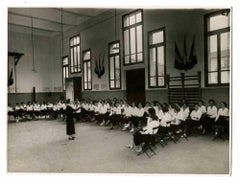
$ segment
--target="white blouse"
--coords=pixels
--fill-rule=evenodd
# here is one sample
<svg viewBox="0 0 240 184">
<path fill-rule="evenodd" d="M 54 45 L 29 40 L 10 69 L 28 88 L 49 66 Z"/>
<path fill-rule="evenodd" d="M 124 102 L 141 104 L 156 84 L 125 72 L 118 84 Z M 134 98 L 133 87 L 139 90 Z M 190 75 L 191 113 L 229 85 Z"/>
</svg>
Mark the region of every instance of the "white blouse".
<svg viewBox="0 0 240 184">
<path fill-rule="evenodd" d="M 202 115 L 202 112 L 199 108 L 197 111 L 195 110 L 192 111 L 190 115 L 191 119 L 197 121 L 199 121 Z"/>
<path fill-rule="evenodd" d="M 143 128 L 142 134 L 156 134 L 158 130 L 156 129 L 153 130 L 153 128 L 158 127 L 160 124 L 158 120 L 153 120 L 150 118 L 148 118 L 148 122 L 146 126 L 144 127 Z"/>
<path fill-rule="evenodd" d="M 167 123 L 172 121 L 172 117 L 169 112 L 168 112 L 164 113 L 164 114 L 160 122 L 160 125 L 163 127 L 170 127 L 170 123 Z"/>
<path fill-rule="evenodd" d="M 175 113 L 175 117 L 174 115 L 173 118 L 171 122 L 171 124 L 175 125 L 179 125 L 181 122 L 185 120 L 184 117 L 183 111 L 178 111 L 180 112 Z"/>
<path fill-rule="evenodd" d="M 208 106 L 207 110 L 207 114 L 211 117 L 209 118 L 216 118 L 217 114 L 217 110 L 216 106 L 211 106 L 213 107 L 209 106 Z"/>
<path fill-rule="evenodd" d="M 227 116 L 228 118 L 229 114 L 229 109 L 225 107 L 224 109 L 222 108 L 219 109 L 218 112 L 217 116 L 215 120 L 216 122 L 218 120 L 219 116 Z"/>
</svg>

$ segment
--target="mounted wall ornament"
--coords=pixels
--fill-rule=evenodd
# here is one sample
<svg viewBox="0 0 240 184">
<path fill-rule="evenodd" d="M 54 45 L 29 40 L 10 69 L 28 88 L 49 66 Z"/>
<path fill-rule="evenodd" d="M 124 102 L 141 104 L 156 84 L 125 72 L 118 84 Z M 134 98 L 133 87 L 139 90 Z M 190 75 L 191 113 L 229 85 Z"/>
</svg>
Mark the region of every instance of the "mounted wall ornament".
<svg viewBox="0 0 240 184">
<path fill-rule="evenodd" d="M 183 70 L 188 71 L 186 70 L 191 70 L 197 63 L 197 59 L 195 49 L 195 37 L 194 35 L 193 40 L 191 48 L 189 57 L 187 57 L 187 56 L 186 39 L 184 35 L 184 41 L 183 52 L 183 56 L 181 56 L 181 55 L 178 48 L 176 41 L 175 42 L 175 61 L 174 66 L 176 69 Z"/>
<path fill-rule="evenodd" d="M 24 54 L 23 53 L 13 52 L 8 52 L 8 56 L 14 57 L 12 58 L 14 59 L 13 64 L 10 69 L 8 76 L 8 86 L 12 86 L 15 82 L 15 90 L 17 86 L 16 87 L 17 83 L 16 84 L 17 79 L 16 72 L 16 67 L 20 59 Z M 8 63 L 9 65 L 9 62 Z"/>
<path fill-rule="evenodd" d="M 102 74 L 103 76 L 105 72 L 104 61 L 104 57 L 105 57 L 103 54 L 102 58 L 100 54 L 98 60 L 96 57 L 95 60 L 95 72 L 99 79 L 100 77 L 101 79 Z"/>
</svg>

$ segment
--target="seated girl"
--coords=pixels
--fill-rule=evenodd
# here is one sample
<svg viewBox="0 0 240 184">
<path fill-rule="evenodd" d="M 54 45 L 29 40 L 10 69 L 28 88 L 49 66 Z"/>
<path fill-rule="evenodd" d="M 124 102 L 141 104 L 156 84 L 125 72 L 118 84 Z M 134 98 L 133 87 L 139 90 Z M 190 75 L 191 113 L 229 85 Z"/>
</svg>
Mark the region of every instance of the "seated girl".
<svg viewBox="0 0 240 184">
<path fill-rule="evenodd" d="M 150 142 L 152 138 L 152 135 L 156 134 L 158 131 L 159 123 L 157 115 L 156 117 L 156 113 L 154 109 L 155 108 L 150 108 L 148 112 L 149 112 L 149 117 L 147 123 L 147 125 L 140 130 L 133 134 L 133 143 L 127 146 L 128 147 L 132 149 L 134 147 L 137 152 L 141 152 L 144 145 Z"/>
<path fill-rule="evenodd" d="M 213 124 L 218 125 L 220 125 L 224 127 L 225 134 L 226 132 L 228 135 L 229 131 L 229 108 L 228 110 L 226 102 L 223 102 L 223 100 L 220 104 L 221 107 L 219 109 L 217 115 L 215 119 L 215 123 Z M 218 131 L 216 128 L 215 132 L 215 136 L 218 132 Z"/>
</svg>

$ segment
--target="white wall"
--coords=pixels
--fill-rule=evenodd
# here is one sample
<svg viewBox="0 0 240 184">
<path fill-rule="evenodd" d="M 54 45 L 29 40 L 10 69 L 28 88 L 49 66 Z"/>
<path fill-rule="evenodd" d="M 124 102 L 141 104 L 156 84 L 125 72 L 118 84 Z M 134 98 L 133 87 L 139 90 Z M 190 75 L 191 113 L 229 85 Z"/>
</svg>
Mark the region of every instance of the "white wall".
<svg viewBox="0 0 240 184">
<path fill-rule="evenodd" d="M 37 87 L 36 88 L 36 92 L 56 91 L 57 89 L 61 91 L 62 81 L 61 74 L 61 70 L 60 49 L 59 39 L 53 37 L 34 35 L 34 55 L 32 48 L 32 41 L 31 34 L 25 33 L 16 32 L 8 31 L 8 52 L 17 52 L 25 54 L 19 61 L 17 65 L 16 71 L 17 81 L 17 93 L 27 93 L 32 92 L 33 86 Z M 33 63 L 33 54 L 34 58 L 35 68 Z M 10 56 L 9 59 L 13 59 Z M 36 71 L 33 71 L 34 67 Z"/>
</svg>

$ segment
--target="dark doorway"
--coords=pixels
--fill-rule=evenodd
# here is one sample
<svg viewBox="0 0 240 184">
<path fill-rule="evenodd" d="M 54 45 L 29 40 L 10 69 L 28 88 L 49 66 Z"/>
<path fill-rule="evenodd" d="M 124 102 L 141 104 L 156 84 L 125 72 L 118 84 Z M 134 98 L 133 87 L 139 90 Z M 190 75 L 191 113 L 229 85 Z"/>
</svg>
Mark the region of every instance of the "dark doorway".
<svg viewBox="0 0 240 184">
<path fill-rule="evenodd" d="M 81 91 L 82 88 L 81 83 L 81 77 L 75 77 L 71 78 L 66 78 L 66 99 L 74 100 L 79 99 L 77 100 L 81 100 L 82 96 Z"/>
<path fill-rule="evenodd" d="M 142 102 L 140 103 L 145 103 L 145 69 L 135 69 L 137 70 L 132 70 L 126 71 L 126 82 L 127 90 L 126 88 L 127 94 L 127 100 L 129 103 L 133 102 L 137 103 Z"/>
</svg>

